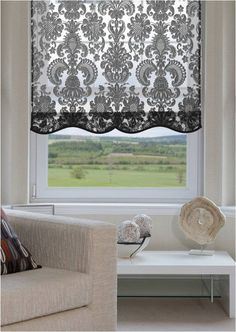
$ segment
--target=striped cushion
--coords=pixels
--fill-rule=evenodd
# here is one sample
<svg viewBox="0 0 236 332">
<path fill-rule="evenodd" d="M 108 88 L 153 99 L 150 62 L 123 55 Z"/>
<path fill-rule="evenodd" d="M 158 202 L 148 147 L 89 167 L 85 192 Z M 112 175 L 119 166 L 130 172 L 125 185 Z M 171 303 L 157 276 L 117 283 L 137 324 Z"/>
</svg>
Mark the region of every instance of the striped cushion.
<svg viewBox="0 0 236 332">
<path fill-rule="evenodd" d="M 13 229 L 8 222 L 5 213 L 1 208 L 1 274 L 8 274 L 18 272 L 35 269 L 39 268 L 40 266 L 36 264 L 28 250 L 21 243 Z"/>
</svg>

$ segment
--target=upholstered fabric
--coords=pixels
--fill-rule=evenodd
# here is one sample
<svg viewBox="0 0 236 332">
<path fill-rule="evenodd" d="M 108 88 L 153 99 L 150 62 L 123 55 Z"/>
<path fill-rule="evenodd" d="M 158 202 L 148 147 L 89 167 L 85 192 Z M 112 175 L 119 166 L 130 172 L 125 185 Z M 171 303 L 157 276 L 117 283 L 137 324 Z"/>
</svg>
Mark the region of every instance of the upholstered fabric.
<svg viewBox="0 0 236 332">
<path fill-rule="evenodd" d="M 76 309 L 66 311 L 59 313 L 41 317 L 34 319 L 21 322 L 4 326 L 0 329 L 3 331 L 93 331 L 93 312 L 89 307 L 83 307 Z"/>
<path fill-rule="evenodd" d="M 42 266 L 81 272 L 89 274 L 92 280 L 92 294 L 91 302 L 88 307 L 92 314 L 92 325 L 87 330 L 104 331 L 111 331 L 116 330 L 117 312 L 116 314 L 117 281 L 116 264 L 117 260 L 116 251 L 116 226 L 103 222 L 64 217 L 42 215 L 11 210 L 6 210 L 9 221 L 37 261 Z M 74 330 L 74 325 L 68 321 L 67 330 Z M 45 320 L 45 329 L 48 330 L 48 325 L 49 315 Z M 58 325 L 57 323 L 57 330 L 63 329 L 64 323 Z M 44 317 L 42 317 L 41 324 L 41 331 L 44 326 Z M 18 330 L 18 324 L 14 324 L 14 329 Z"/>
<path fill-rule="evenodd" d="M 92 285 L 91 278 L 88 274 L 63 270 L 48 268 L 43 268 L 38 270 L 26 271 L 21 273 L 4 276 L 2 278 L 2 303 L 1 301 L 2 321 L 3 325 L 22 321 L 67 310 L 86 306 L 92 302 Z"/>
<path fill-rule="evenodd" d="M 7 274 L 25 271 L 40 268 L 36 263 L 27 249 L 21 242 L 11 225 L 7 222 L 7 217 L 1 208 L 1 274 Z"/>
</svg>

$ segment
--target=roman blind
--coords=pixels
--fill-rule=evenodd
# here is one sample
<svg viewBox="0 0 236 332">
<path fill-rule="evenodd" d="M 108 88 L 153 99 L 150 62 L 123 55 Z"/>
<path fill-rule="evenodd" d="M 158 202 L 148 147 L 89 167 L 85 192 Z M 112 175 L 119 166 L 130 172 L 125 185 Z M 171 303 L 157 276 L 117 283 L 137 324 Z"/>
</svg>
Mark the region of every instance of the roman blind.
<svg viewBox="0 0 236 332">
<path fill-rule="evenodd" d="M 193 132 L 201 128 L 201 2 L 196 0 L 92 0 L 84 1 L 80 0 L 68 1 L 61 0 L 35 1 L 31 1 L 31 23 L 32 69 L 31 79 L 32 95 L 31 130 L 40 134 L 49 134 L 68 127 L 78 127 L 94 133 L 104 133 L 116 129 L 128 133 L 136 133 L 151 128 L 161 126 L 185 133 Z"/>
</svg>

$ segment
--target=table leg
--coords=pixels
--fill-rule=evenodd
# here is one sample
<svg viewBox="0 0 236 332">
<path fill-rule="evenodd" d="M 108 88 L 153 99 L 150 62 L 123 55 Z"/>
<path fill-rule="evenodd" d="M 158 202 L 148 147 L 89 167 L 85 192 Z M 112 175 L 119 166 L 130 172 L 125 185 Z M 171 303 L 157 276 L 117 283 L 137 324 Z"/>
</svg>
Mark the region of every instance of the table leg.
<svg viewBox="0 0 236 332">
<path fill-rule="evenodd" d="M 221 279 L 220 282 L 220 288 L 221 298 L 221 302 L 225 310 L 230 318 L 235 318 L 235 272 L 231 272 L 226 278 L 226 276 Z"/>
<path fill-rule="evenodd" d="M 212 274 L 210 277 L 211 287 L 210 286 L 211 289 L 210 291 L 211 303 L 215 302 L 214 301 L 214 277 Z"/>
<path fill-rule="evenodd" d="M 229 276 L 229 317 L 231 318 L 235 318 L 235 286 L 235 273 L 231 273 Z"/>
<path fill-rule="evenodd" d="M 215 276 L 211 275 L 211 303 L 215 302 L 214 301 L 214 277 Z"/>
</svg>

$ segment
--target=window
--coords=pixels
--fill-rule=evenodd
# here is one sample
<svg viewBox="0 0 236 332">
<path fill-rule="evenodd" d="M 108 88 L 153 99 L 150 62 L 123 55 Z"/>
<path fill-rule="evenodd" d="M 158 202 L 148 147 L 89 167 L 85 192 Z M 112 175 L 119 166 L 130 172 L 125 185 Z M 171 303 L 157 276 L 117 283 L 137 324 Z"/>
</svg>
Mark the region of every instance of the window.
<svg viewBox="0 0 236 332">
<path fill-rule="evenodd" d="M 140 202 L 147 203 L 170 202 L 182 202 L 201 193 L 200 173 L 202 169 L 201 164 L 201 131 L 186 135 L 177 133 L 168 129 L 160 128 L 154 128 L 135 135 L 126 134 L 116 131 L 102 135 L 92 134 L 82 130 L 70 128 L 48 136 L 44 136 L 32 134 L 31 197 L 32 201 L 94 202 Z"/>
<path fill-rule="evenodd" d="M 168 129 L 158 127 L 147 130 L 138 134 L 125 134 L 115 131 L 105 134 L 90 134 L 86 131 L 69 128 L 47 136 L 31 133 L 31 162 L 30 193 L 31 201 L 38 202 L 114 202 L 171 203 L 184 202 L 202 193 L 202 168 L 203 163 L 202 144 L 202 130 L 186 135 L 177 133 Z M 187 85 L 180 88 L 181 92 L 186 93 Z M 140 61 L 146 58 L 140 52 Z M 140 83 L 136 82 L 137 89 L 141 88 Z M 177 58 L 182 54 L 180 49 Z M 49 81 L 45 81 L 47 85 L 51 85 Z M 177 2 L 178 9 L 182 7 Z M 55 49 L 52 53 L 57 56 Z M 194 58 L 199 59 L 198 53 Z M 189 73 L 186 80 L 191 78 Z M 198 70 L 194 66 L 196 75 Z M 108 41 L 105 37 L 105 46 Z M 197 82 L 199 77 L 195 77 Z"/>
</svg>

